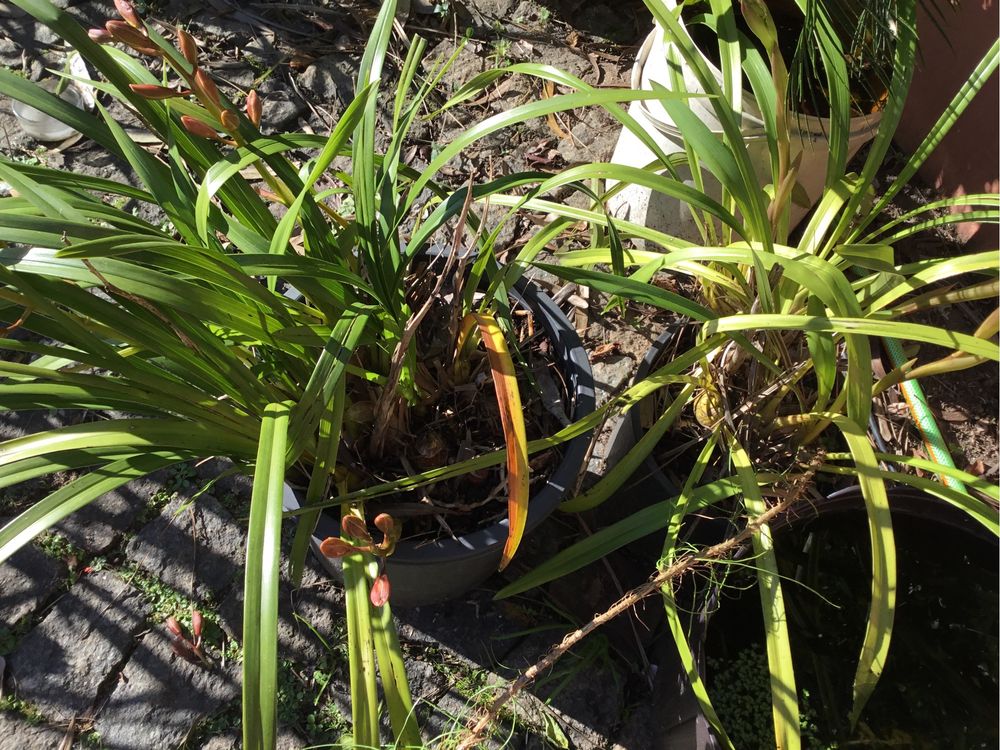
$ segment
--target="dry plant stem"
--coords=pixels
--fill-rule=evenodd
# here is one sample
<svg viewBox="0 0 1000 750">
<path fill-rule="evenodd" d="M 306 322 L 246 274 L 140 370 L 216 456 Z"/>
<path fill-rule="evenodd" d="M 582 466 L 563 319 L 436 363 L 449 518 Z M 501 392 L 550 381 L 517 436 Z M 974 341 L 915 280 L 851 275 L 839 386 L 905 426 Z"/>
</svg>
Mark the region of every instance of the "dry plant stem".
<svg viewBox="0 0 1000 750">
<path fill-rule="evenodd" d="M 382 455 L 391 422 L 390 415 L 397 403 L 396 387 L 401 376 L 407 350 L 421 322 L 431 309 L 450 271 L 458 260 L 458 252 L 464 232 L 465 224 L 473 196 L 471 175 L 467 187 L 467 194 L 458 221 L 452 244 L 452 251 L 446 260 L 444 267 L 438 275 L 433 288 L 422 306 L 408 321 L 393 352 L 389 376 L 375 409 L 375 425 L 371 443 L 373 453 L 377 456 Z"/>
<path fill-rule="evenodd" d="M 468 731 L 458 744 L 455 750 L 473 750 L 482 739 L 482 735 L 496 719 L 502 708 L 544 672 L 550 669 L 561 657 L 590 633 L 636 605 L 642 599 L 658 592 L 666 584 L 690 571 L 701 564 L 722 558 L 744 544 L 754 533 L 783 513 L 798 500 L 802 493 L 792 492 L 782 500 L 752 521 L 738 534 L 697 554 L 688 554 L 679 558 L 667 568 L 653 575 L 644 583 L 628 592 L 605 612 L 597 615 L 582 627 L 566 635 L 560 643 L 554 646 L 538 661 L 527 669 L 501 693 Z"/>
</svg>

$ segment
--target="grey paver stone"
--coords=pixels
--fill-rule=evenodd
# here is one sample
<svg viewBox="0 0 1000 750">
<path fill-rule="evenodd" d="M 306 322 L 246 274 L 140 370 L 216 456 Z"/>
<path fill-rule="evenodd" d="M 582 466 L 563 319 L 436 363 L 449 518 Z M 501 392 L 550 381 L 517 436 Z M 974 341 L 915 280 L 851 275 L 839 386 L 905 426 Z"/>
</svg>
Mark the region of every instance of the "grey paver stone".
<svg viewBox="0 0 1000 750">
<path fill-rule="evenodd" d="M 238 676 L 240 667 L 232 662 L 225 668 L 218 664 L 206 667 L 189 662 L 176 656 L 171 649 L 170 638 L 164 628 L 153 628 L 141 638 L 139 644 L 121 673 L 121 679 L 104 706 L 94 725 L 106 750 L 131 750 L 135 748 L 176 748 L 198 721 L 216 712 L 239 696 Z"/>
<path fill-rule="evenodd" d="M 154 494 L 163 488 L 162 481 L 155 478 L 163 474 L 133 481 L 100 497 L 59 522 L 54 528 L 76 546 L 96 554 L 104 553 L 129 526 Z"/>
<path fill-rule="evenodd" d="M 8 660 L 17 695 L 38 707 L 42 713 L 54 719 L 68 719 L 84 712 L 91 706 L 102 683 L 125 658 L 132 646 L 133 637 L 143 626 L 149 608 L 137 592 L 112 573 L 102 571 L 81 578 L 66 595 L 59 599 L 38 626 L 28 633 Z"/>
<path fill-rule="evenodd" d="M 622 388 L 631 376 L 635 365 L 634 361 L 629 356 L 619 355 L 597 362 L 592 365 L 597 403 L 598 407 L 606 403 L 609 398 Z"/>
<path fill-rule="evenodd" d="M 8 712 L 0 712 L 0 750 L 51 750 L 58 747 L 66 732 L 44 725 L 31 724 L 18 715 Z"/>
<path fill-rule="evenodd" d="M 169 586 L 191 598 L 204 600 L 208 594 L 221 595 L 238 572 L 242 574 L 244 554 L 244 532 L 229 513 L 211 496 L 206 494 L 199 497 L 193 502 L 186 496 L 177 496 L 164 508 L 159 517 L 144 527 L 129 543 L 126 552 L 126 557 Z"/>
<path fill-rule="evenodd" d="M 0 566 L 0 629 L 13 627 L 23 618 L 35 612 L 59 584 L 61 571 L 59 565 L 34 546 L 28 545 L 17 552 L 6 562 Z M 0 519 L 0 528 L 6 523 L 6 519 Z"/>
<path fill-rule="evenodd" d="M 321 638 L 334 648 L 339 644 L 337 639 L 345 634 L 343 594 L 341 587 L 333 582 L 319 570 L 317 564 L 309 556 L 300 589 L 293 590 L 287 580 L 282 581 L 279 603 L 279 655 L 302 665 L 314 664 L 327 659 L 329 653 Z M 243 586 L 236 586 L 219 607 L 220 623 L 227 634 L 242 642 L 243 602 Z"/>
</svg>

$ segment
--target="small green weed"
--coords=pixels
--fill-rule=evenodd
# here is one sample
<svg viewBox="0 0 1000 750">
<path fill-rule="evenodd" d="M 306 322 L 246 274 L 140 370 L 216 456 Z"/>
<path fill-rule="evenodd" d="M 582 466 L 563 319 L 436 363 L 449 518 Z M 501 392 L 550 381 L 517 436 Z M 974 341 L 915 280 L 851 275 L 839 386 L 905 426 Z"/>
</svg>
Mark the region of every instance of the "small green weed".
<svg viewBox="0 0 1000 750">
<path fill-rule="evenodd" d="M 12 695 L 6 695 L 0 698 L 0 711 L 6 711 L 14 713 L 18 715 L 30 724 L 35 725 L 44 723 L 45 719 L 44 715 L 33 705 L 23 700 Z"/>
</svg>

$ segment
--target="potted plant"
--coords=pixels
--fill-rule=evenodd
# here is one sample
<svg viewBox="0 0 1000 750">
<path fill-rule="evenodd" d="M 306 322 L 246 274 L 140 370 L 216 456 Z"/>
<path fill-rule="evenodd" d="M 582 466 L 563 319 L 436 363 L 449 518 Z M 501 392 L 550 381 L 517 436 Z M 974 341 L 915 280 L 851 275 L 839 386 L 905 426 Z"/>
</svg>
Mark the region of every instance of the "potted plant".
<svg viewBox="0 0 1000 750">
<path fill-rule="evenodd" d="M 795 227 L 818 200 L 824 188 L 831 137 L 840 140 L 833 130 L 843 128 L 847 131 L 845 160 L 849 161 L 877 132 L 891 72 L 895 4 L 828 3 L 821 0 L 767 2 L 768 12 L 774 16 L 779 54 L 788 64 L 788 111 L 776 110 L 767 49 L 756 38 L 733 2 L 673 2 L 662 4 L 696 45 L 700 64 L 707 69 L 739 113 L 739 126 L 754 170 L 762 184 L 768 184 L 773 174 L 774 143 L 768 138 L 777 118 L 789 123 L 789 160 L 798 163 L 789 225 Z M 686 153 L 684 137 L 667 111 L 654 100 L 632 103 L 629 113 L 646 126 L 643 137 L 624 127 L 611 162 L 640 167 L 654 163 L 669 171 L 676 168 L 669 157 Z M 641 46 L 632 71 L 631 86 L 640 90 L 663 89 L 705 94 L 697 75 L 660 20 L 654 20 L 654 27 Z M 681 201 L 632 184 L 613 197 L 609 206 L 617 215 L 693 241 L 699 234 L 699 219 Z M 726 136 L 707 98 L 692 99 L 692 111 L 720 140 Z M 682 177 L 718 198 L 721 191 L 716 178 L 707 170 L 692 172 L 681 167 Z M 833 94 L 847 96 L 849 101 L 830 103 Z"/>
<path fill-rule="evenodd" d="M 879 679 L 891 641 L 896 591 L 895 555 L 887 483 L 912 485 L 960 509 L 995 537 L 998 531 L 996 486 L 955 468 L 910 456 L 888 455 L 871 447 L 866 433 L 874 396 L 897 383 L 1000 359 L 996 341 L 998 313 L 988 316 L 969 334 L 907 320 L 907 316 L 966 300 L 996 298 L 998 263 L 996 252 L 917 260 L 898 259 L 896 243 L 923 230 L 962 221 L 1000 218 L 995 194 L 931 202 L 895 219 L 881 214 L 997 67 L 999 45 L 995 45 L 888 188 L 876 196 L 871 189 L 901 114 L 914 62 L 913 3 L 902 3 L 889 89 L 878 130 L 858 174 L 846 172 L 849 128 L 832 126 L 825 189 L 804 229 L 792 234 L 789 221 L 797 165 L 790 158 L 790 125 L 779 118 L 767 126 L 773 172 L 767 185 L 759 179 L 741 133 L 738 93 L 722 88 L 672 9 L 653 0 L 647 3 L 697 79 L 724 133 L 722 140 L 680 101 L 665 98 L 663 105 L 684 137 L 686 152 L 671 163 L 711 172 L 723 188 L 719 200 L 674 176 L 618 165 L 586 165 L 572 177 L 616 180 L 605 199 L 626 184 L 637 184 L 684 200 L 703 218 L 697 244 L 631 221 L 619 221 L 596 212 L 589 218 L 607 227 L 607 247 L 566 252 L 544 269 L 599 291 L 671 310 L 690 319 L 691 338 L 619 399 L 631 407 L 652 393 L 664 393 L 649 429 L 625 458 L 593 487 L 562 506 L 564 510 L 583 511 L 610 499 L 673 426 L 683 419 L 695 442 L 691 467 L 677 496 L 650 498 L 651 504 L 561 553 L 497 594 L 503 598 L 561 576 L 659 529 L 667 528 L 659 569 L 664 571 L 678 555 L 679 533 L 687 520 L 709 508 L 719 508 L 740 524 L 768 512 L 768 498 L 808 498 L 816 476 L 847 476 L 859 484 L 867 515 L 871 566 L 869 616 L 860 641 L 849 720 L 855 726 Z M 767 650 L 775 734 L 781 748 L 800 747 L 799 708 L 780 578 L 769 527 L 751 528 Z M 701 708 L 724 743 L 729 743 L 696 668 L 670 586 L 662 590 L 668 623 Z M 954 353 L 927 363 L 908 358 L 882 379 L 874 378 L 871 367 L 873 344 L 878 339 L 937 345 Z M 774 101 L 788 102 L 788 77 L 766 5 L 744 3 L 748 25 L 769 54 Z M 693 299 L 678 294 L 670 283 L 652 284 L 662 273 L 695 280 Z M 844 90 L 831 94 L 831 123 L 847 123 L 849 97 Z M 748 55 L 733 52 L 722 79 L 738 81 L 739 61 Z M 905 471 L 916 466 L 950 481 L 939 482 Z M 577 214 L 540 201 L 536 204 L 567 218 Z M 628 269 L 627 276 L 594 268 L 599 264 Z M 629 249 L 626 240 L 644 239 L 648 249 Z M 975 208 L 971 214 L 954 210 L 962 202 Z"/>
<path fill-rule="evenodd" d="M 380 98 L 395 3 L 383 3 L 361 63 L 356 96 L 328 136 L 259 133 L 263 100 L 251 90 L 238 107 L 202 68 L 198 44 L 181 28 L 168 40 L 125 0 L 115 0 L 120 17 L 89 33 L 49 0 L 18 0 L 17 4 L 73 45 L 102 78 L 92 85 L 124 106 L 165 144 L 159 156 L 138 147 L 104 106 L 94 118 L 22 79 L 0 70 L 0 82 L 11 96 L 67 123 L 132 166 L 141 187 L 0 160 L 0 175 L 16 193 L 0 201 L 0 299 L 6 323 L 0 346 L 20 359 L 1 361 L 0 406 L 6 410 L 85 409 L 108 417 L 5 442 L 0 450 L 0 483 L 6 485 L 69 468 L 90 469 L 0 528 L 0 561 L 60 519 L 111 489 L 168 465 L 218 455 L 254 476 L 247 543 L 244 631 L 244 745 L 263 748 L 274 744 L 277 598 L 285 482 L 305 492 L 287 516 L 299 518 L 289 565 L 297 577 L 322 511 L 333 508 L 339 535 L 319 539 L 323 554 L 341 559 L 347 600 L 355 744 L 378 744 L 379 694 L 374 680 L 377 662 L 392 730 L 401 747 L 420 744 L 389 606 L 390 587 L 408 595 L 418 578 L 392 559 L 422 564 L 425 549 L 461 548 L 459 557 L 431 561 L 453 574 L 468 564 L 467 586 L 509 561 L 524 533 L 552 510 L 584 456 L 579 442 L 594 425 L 589 368 L 572 331 L 536 289 L 517 281 L 523 266 L 501 267 L 492 251 L 500 226 L 486 226 L 476 207 L 491 197 L 537 186 L 549 175 L 515 174 L 450 190 L 435 182 L 441 168 L 476 139 L 522 120 L 583 105 L 641 98 L 649 93 L 621 91 L 563 95 L 513 108 L 467 129 L 419 172 L 403 164 L 404 139 L 449 62 L 421 74 L 422 39 L 411 41 L 393 96 Z M 495 493 L 507 500 L 507 520 L 421 547 L 406 539 L 413 524 L 399 501 L 401 492 L 458 481 L 478 503 Z M 558 371 L 567 385 L 558 395 L 571 426 L 530 421 L 541 401 L 521 363 Z M 479 430 L 456 446 L 426 426 L 448 421 L 455 407 L 474 408 Z M 157 227 L 102 199 L 105 195 L 160 206 L 164 225 Z M 529 455 L 550 461 L 548 482 L 531 487 Z M 390 104 L 392 130 L 377 134 L 378 107 Z M 264 185 L 256 189 L 242 174 L 253 167 Z M 337 156 L 351 160 L 347 171 L 334 169 Z M 379 509 L 387 498 L 396 502 L 391 514 Z M 456 593 L 451 583 L 431 597 Z M 548 230 L 533 246 L 552 240 Z M 428 255 L 432 243 L 446 252 Z"/>
</svg>

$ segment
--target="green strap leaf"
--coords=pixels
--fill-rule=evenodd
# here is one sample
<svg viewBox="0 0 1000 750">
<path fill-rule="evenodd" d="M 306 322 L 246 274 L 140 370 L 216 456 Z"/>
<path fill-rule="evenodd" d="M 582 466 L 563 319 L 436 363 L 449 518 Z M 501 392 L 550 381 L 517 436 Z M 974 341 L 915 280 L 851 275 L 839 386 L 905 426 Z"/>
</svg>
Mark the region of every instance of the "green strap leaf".
<svg viewBox="0 0 1000 750">
<path fill-rule="evenodd" d="M 289 403 L 272 403 L 265 408 L 260 432 L 250 510 L 244 592 L 243 658 L 243 743 L 246 750 L 272 750 L 276 743 L 278 613 L 282 503 L 286 447 L 290 408 Z"/>
</svg>

